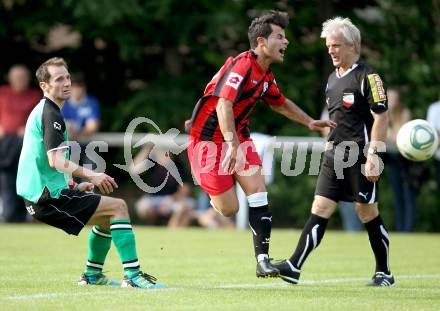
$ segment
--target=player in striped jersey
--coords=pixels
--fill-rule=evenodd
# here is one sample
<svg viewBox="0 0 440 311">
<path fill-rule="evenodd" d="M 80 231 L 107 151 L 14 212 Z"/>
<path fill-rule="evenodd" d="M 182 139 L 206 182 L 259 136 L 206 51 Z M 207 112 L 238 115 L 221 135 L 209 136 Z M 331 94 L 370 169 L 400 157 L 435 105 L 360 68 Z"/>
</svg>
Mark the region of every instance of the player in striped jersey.
<svg viewBox="0 0 440 311">
<path fill-rule="evenodd" d="M 234 216 L 238 210 L 238 202 L 234 187 L 235 180 L 239 183 L 247 196 L 249 207 L 249 221 L 253 236 L 255 254 L 257 261 L 256 276 L 261 277 L 278 277 L 279 271 L 271 265 L 268 256 L 272 217 L 269 210 L 267 194 L 261 170 L 261 161 L 250 137 L 249 122 L 248 118 L 260 98 L 274 110 L 290 119 L 302 124 L 315 131 L 327 126 L 334 127 L 336 123 L 329 121 L 314 120 L 280 92 L 270 68 L 271 63 L 282 63 L 289 42 L 285 36 L 285 29 L 289 23 L 287 13 L 272 11 L 252 20 L 248 33 L 251 50 L 229 58 L 208 84 L 202 97 L 195 106 L 191 120 L 187 121 L 186 127 L 190 135 L 190 143 L 188 149 L 188 156 L 194 176 L 199 184 L 210 196 L 213 207 L 224 216 Z"/>
</svg>

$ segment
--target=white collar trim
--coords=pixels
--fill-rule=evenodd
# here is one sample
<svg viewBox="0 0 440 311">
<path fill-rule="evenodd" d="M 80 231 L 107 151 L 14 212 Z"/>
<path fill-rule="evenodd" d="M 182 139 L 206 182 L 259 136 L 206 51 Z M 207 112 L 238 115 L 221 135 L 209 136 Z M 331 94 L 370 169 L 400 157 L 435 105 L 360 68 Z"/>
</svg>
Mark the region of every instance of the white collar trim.
<svg viewBox="0 0 440 311">
<path fill-rule="evenodd" d="M 341 78 L 345 76 L 353 70 L 358 66 L 358 63 L 354 63 L 346 72 L 343 73 L 345 74 L 339 75 L 339 73 L 338 68 L 335 69 L 336 73 L 336 76 L 339 78 Z"/>
</svg>

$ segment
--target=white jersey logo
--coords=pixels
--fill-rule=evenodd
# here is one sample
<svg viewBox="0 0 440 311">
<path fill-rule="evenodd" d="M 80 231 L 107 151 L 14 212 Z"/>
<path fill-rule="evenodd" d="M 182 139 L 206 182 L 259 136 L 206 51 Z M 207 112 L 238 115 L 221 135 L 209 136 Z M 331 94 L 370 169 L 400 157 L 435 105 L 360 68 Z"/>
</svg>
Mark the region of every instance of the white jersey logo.
<svg viewBox="0 0 440 311">
<path fill-rule="evenodd" d="M 350 108 L 354 103 L 355 101 L 355 97 L 353 93 L 344 93 L 343 96 L 342 101 L 343 99 L 343 104 L 346 108 Z"/>
<path fill-rule="evenodd" d="M 34 209 L 32 205 L 30 205 L 26 207 L 27 210 L 30 215 L 34 215 L 35 213 Z"/>
<path fill-rule="evenodd" d="M 231 72 L 228 77 L 226 83 L 226 85 L 228 85 L 237 90 L 243 79 L 243 78 L 240 74 L 233 72 Z"/>
<path fill-rule="evenodd" d="M 57 130 L 61 130 L 61 124 L 55 121 L 53 124 L 54 128 Z"/>
<path fill-rule="evenodd" d="M 359 192 L 359 195 L 363 197 L 364 197 L 365 200 L 367 200 L 368 192 L 364 194 L 365 193 Z"/>
<path fill-rule="evenodd" d="M 268 87 L 268 82 L 264 82 L 263 88 L 262 95 L 267 91 Z"/>
</svg>

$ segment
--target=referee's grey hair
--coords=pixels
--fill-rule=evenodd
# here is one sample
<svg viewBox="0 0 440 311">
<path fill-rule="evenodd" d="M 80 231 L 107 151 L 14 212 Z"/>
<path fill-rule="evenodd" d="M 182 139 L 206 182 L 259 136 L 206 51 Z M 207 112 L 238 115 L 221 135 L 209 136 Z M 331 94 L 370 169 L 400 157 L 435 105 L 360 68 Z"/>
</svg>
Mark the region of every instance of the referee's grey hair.
<svg viewBox="0 0 440 311">
<path fill-rule="evenodd" d="M 356 53 L 357 52 L 358 56 L 360 54 L 361 42 L 361 35 L 359 29 L 353 24 L 349 18 L 335 17 L 324 22 L 322 27 L 321 38 L 326 38 L 332 35 L 336 35 L 341 34 L 348 44 L 354 44 Z"/>
</svg>

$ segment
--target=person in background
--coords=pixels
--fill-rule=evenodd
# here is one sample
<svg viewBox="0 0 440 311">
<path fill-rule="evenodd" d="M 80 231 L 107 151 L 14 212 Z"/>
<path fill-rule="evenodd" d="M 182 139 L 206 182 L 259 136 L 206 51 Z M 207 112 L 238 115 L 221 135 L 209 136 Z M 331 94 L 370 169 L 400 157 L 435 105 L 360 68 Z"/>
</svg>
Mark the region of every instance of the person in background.
<svg viewBox="0 0 440 311">
<path fill-rule="evenodd" d="M 94 162 L 86 155 L 86 148 L 91 136 L 98 132 L 100 127 L 100 104 L 96 97 L 89 94 L 88 95 L 86 81 L 82 72 L 72 74 L 71 79 L 72 83 L 71 90 L 71 97 L 66 101 L 61 111 L 63 117 L 65 118 L 69 133 L 69 141 L 78 141 L 80 146 L 79 165 L 89 165 L 91 170 L 96 168 L 93 165 Z M 75 179 L 78 183 L 81 180 Z"/>
<path fill-rule="evenodd" d="M 395 229 L 402 232 L 410 232 L 414 230 L 416 215 L 416 194 L 411 184 L 411 177 L 408 175 L 413 164 L 402 156 L 397 152 L 388 152 L 387 155 L 390 175 L 389 176 L 390 182 L 393 189 L 394 195 Z M 411 120 L 411 111 L 401 103 L 401 98 L 398 89 L 394 88 L 389 88 L 387 92 L 389 112 L 389 126 L 387 136 L 388 143 L 395 145 L 398 131 L 405 123 Z"/>
<path fill-rule="evenodd" d="M 16 182 L 18 163 L 27 118 L 32 110 L 41 98 L 41 91 L 30 87 L 31 79 L 29 69 L 23 65 L 15 65 L 10 68 L 8 75 L 9 84 L 0 87 L 0 180 L 1 196 L 3 204 L 3 217 L 5 222 L 22 222 L 26 221 L 27 214 L 23 199 L 16 195 Z"/>
<path fill-rule="evenodd" d="M 193 218 L 193 210 L 195 206 L 195 201 L 191 196 L 191 178 L 184 168 L 178 157 L 170 157 L 169 154 L 159 150 L 154 150 L 149 146 L 145 146 L 136 156 L 129 168 L 131 174 L 141 175 L 144 178 L 147 185 L 155 190 L 142 196 L 135 204 L 135 211 L 139 219 L 153 225 L 158 224 L 161 219 L 168 219 L 168 227 L 173 228 L 189 226 Z M 174 162 L 180 175 L 182 178 L 182 185 L 169 171 L 167 168 Z M 155 164 L 148 168 L 149 163 Z"/>
</svg>

